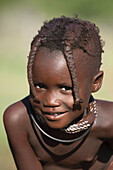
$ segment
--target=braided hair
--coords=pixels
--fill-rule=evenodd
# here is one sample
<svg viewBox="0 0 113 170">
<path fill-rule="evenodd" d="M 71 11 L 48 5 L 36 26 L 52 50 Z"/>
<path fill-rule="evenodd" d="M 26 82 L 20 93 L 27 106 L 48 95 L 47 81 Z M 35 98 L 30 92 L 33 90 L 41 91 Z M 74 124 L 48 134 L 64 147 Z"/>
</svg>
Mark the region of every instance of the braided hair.
<svg viewBox="0 0 113 170">
<path fill-rule="evenodd" d="M 33 82 L 32 74 L 32 70 L 34 59 L 37 53 L 39 48 L 42 46 L 49 48 L 51 50 L 59 50 L 63 52 L 66 61 L 70 74 L 72 81 L 74 104 L 78 104 L 83 101 L 79 97 L 79 86 L 77 78 L 77 73 L 75 65 L 75 60 L 73 56 L 73 49 L 78 48 L 83 50 L 83 52 L 94 58 L 97 58 L 97 67 L 99 68 L 101 64 L 101 53 L 103 52 L 102 47 L 102 43 L 101 38 L 99 35 L 99 30 L 95 25 L 88 21 L 85 21 L 80 19 L 76 16 L 73 18 L 63 16 L 58 18 L 54 18 L 48 22 L 46 21 L 38 33 L 34 38 L 31 44 L 31 48 L 28 59 L 27 74 L 28 72 L 28 80 L 33 96 L 39 101 L 38 97 L 37 96 Z"/>
</svg>

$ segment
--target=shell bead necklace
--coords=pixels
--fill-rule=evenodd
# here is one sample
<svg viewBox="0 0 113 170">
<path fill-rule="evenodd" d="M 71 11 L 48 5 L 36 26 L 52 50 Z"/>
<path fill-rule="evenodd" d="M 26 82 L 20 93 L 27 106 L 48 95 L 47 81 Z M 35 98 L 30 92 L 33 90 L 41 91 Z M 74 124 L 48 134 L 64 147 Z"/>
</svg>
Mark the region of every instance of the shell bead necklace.
<svg viewBox="0 0 113 170">
<path fill-rule="evenodd" d="M 69 126 L 69 127 L 63 130 L 67 133 L 68 133 L 72 134 L 80 132 L 86 130 L 90 127 L 93 122 L 94 124 L 94 121 L 97 115 L 98 111 L 96 103 L 96 101 L 91 102 L 93 103 L 89 103 L 89 114 L 82 118 L 79 122 Z"/>
</svg>

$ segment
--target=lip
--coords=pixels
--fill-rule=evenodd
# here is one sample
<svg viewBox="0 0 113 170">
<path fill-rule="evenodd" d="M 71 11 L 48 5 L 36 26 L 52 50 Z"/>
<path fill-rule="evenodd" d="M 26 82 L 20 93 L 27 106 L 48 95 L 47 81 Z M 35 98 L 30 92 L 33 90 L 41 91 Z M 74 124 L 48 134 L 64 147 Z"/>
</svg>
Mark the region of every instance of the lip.
<svg viewBox="0 0 113 170">
<path fill-rule="evenodd" d="M 44 117 L 45 117 L 50 120 L 58 120 L 63 118 L 67 112 L 67 111 L 63 112 L 43 112 Z"/>
</svg>

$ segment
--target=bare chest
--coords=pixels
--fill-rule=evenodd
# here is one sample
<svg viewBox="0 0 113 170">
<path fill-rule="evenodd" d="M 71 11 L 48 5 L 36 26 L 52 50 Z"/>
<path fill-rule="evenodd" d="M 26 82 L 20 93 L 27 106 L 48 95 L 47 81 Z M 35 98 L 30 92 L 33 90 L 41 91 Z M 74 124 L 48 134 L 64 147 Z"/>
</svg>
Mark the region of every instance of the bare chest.
<svg viewBox="0 0 113 170">
<path fill-rule="evenodd" d="M 105 151 L 107 147 L 102 145 L 102 141 L 92 138 L 90 134 L 89 134 L 88 138 L 85 138 L 79 141 L 72 143 L 64 144 L 66 143 L 59 143 L 47 138 L 44 136 L 37 136 L 37 137 L 33 135 L 31 139 L 30 138 L 30 142 L 37 157 L 40 161 L 42 163 L 43 167 L 50 167 L 48 168 L 43 168 L 46 169 L 50 169 L 51 165 L 53 169 L 53 166 L 58 167 L 56 168 L 57 170 L 59 166 L 62 170 L 65 169 L 79 169 L 88 168 L 96 162 L 99 156 L 99 154 L 104 154 L 102 153 L 101 152 L 101 146 Z"/>
</svg>

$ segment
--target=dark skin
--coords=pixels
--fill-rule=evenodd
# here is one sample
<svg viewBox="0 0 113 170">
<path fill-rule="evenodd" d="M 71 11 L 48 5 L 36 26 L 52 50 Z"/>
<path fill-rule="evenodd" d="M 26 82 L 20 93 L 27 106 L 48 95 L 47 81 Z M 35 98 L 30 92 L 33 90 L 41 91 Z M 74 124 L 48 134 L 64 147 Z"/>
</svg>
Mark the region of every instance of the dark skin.
<svg viewBox="0 0 113 170">
<path fill-rule="evenodd" d="M 22 170 L 62 170 L 81 169 L 88 170 L 86 169 L 95 170 L 101 170 L 105 169 L 112 170 L 113 168 L 113 143 L 112 145 L 113 137 L 113 103 L 107 101 L 97 100 L 98 114 L 89 134 L 84 138 L 75 142 L 66 144 L 64 143 L 57 142 L 41 134 L 38 128 L 34 124 L 34 130 L 28 114 L 26 108 L 22 102 L 20 101 L 12 105 L 5 111 L 4 116 L 4 122 L 10 146 L 16 163 L 17 169 Z M 89 72 L 88 67 L 90 63 L 87 64 L 87 67 L 83 65 L 83 60 L 82 56 L 88 54 L 83 54 L 83 50 L 77 49 L 73 50 L 73 55 L 76 56 L 77 72 L 79 87 L 80 98 L 83 99 L 80 109 L 73 109 L 74 100 L 72 94 L 72 83 L 68 69 L 62 52 L 57 50 L 51 51 L 45 47 L 41 47 L 36 55 L 33 67 L 33 80 L 40 103 L 33 101 L 32 94 L 30 95 L 30 99 L 33 109 L 39 114 L 43 117 L 49 127 L 53 128 L 62 128 L 73 121 L 75 119 L 82 114 L 84 110 L 88 105 L 90 94 L 99 90 L 102 84 L 103 72 L 97 69 L 94 76 L 89 76 Z M 65 112 L 59 116 L 52 115 L 52 116 L 47 113 L 56 113 L 59 112 Z M 76 138 L 76 133 L 74 137 Z"/>
</svg>

